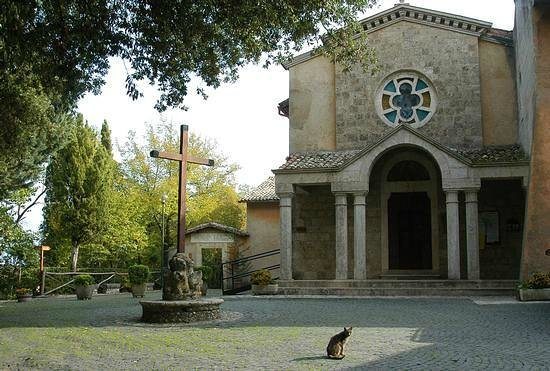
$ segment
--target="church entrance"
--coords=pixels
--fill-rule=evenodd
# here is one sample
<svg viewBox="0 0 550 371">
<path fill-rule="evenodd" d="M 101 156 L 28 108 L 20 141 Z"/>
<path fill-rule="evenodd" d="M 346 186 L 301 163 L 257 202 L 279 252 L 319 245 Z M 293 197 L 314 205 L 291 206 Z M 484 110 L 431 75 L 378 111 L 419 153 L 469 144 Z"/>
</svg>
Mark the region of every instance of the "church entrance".
<svg viewBox="0 0 550 371">
<path fill-rule="evenodd" d="M 381 276 L 417 277 L 422 276 L 438 276 L 440 272 L 439 253 L 438 192 L 441 185 L 436 163 L 425 152 L 412 148 L 398 148 L 387 153 L 381 160 L 380 181 L 381 233 Z"/>
<path fill-rule="evenodd" d="M 431 223 L 430 200 L 426 192 L 408 192 L 406 193 L 392 193 L 388 201 L 388 237 L 389 259 L 389 269 L 409 270 L 412 269 L 432 269 L 432 246 Z"/>
</svg>

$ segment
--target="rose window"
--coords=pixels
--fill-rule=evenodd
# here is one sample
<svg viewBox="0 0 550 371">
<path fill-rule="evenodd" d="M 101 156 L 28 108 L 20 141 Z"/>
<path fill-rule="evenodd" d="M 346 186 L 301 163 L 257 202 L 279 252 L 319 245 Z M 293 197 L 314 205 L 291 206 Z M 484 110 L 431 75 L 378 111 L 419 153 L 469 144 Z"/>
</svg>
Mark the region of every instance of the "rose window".
<svg viewBox="0 0 550 371">
<path fill-rule="evenodd" d="M 411 72 L 397 74 L 385 80 L 379 90 L 377 102 L 377 110 L 380 117 L 385 123 L 391 126 L 395 126 L 399 124 L 408 124 L 415 128 L 423 126 L 432 116 L 435 111 L 436 105 L 435 93 L 428 79 L 416 73 Z"/>
</svg>

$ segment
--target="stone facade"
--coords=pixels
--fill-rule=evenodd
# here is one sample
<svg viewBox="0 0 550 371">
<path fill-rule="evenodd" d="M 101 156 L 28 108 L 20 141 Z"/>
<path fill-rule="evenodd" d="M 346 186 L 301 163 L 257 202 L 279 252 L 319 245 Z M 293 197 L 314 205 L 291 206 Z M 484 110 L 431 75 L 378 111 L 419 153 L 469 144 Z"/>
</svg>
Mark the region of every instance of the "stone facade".
<svg viewBox="0 0 550 371">
<path fill-rule="evenodd" d="M 334 198 L 329 186 L 303 186 L 294 198 L 293 213 L 294 224 L 293 229 L 293 278 L 298 279 L 335 279 L 335 252 L 334 248 L 335 240 L 335 217 L 334 208 L 326 205 L 334 205 Z"/>
<path fill-rule="evenodd" d="M 463 148 L 481 147 L 482 141 L 479 56 L 478 51 L 478 37 L 403 21 L 381 29 L 369 34 L 369 41 L 376 51 L 379 62 L 379 72 L 373 76 L 366 74 L 358 67 L 346 74 L 336 69 L 336 137 L 337 149 L 347 149 L 362 148 L 378 139 L 391 128 L 383 123 L 374 109 L 374 100 L 378 98 L 376 93 L 379 86 L 387 76 L 396 71 L 405 70 L 418 71 L 427 77 L 434 85 L 438 99 L 437 111 L 430 121 L 418 131 L 450 147 Z"/>
<path fill-rule="evenodd" d="M 521 110 L 529 96 L 517 80 L 520 94 L 516 99 L 516 66 L 511 32 L 492 28 L 490 23 L 402 4 L 360 21 L 379 60 L 378 71 L 370 76 L 357 67 L 345 73 L 322 58 L 307 53 L 297 57 L 285 66 L 290 69 L 289 128 L 291 151 L 285 164 L 275 171 L 275 192 L 280 196 L 279 205 L 282 284 L 292 288 L 301 287 L 292 281 L 326 280 L 327 288 L 347 287 L 366 280 L 404 278 L 435 278 L 451 280 L 467 280 L 476 285 L 479 280 L 518 280 L 523 228 L 529 225 L 529 214 L 524 218 L 525 188 L 528 184 L 530 153 L 522 141 L 526 138 L 515 116 L 530 117 Z M 543 183 L 543 165 L 548 153 L 544 134 L 538 134 L 533 142 L 541 154 L 539 177 Z M 543 241 L 544 219 L 534 207 L 533 215 L 540 217 L 531 230 L 534 238 Z M 545 186 L 535 191 L 530 189 L 541 211 L 548 203 L 537 195 L 547 195 Z M 535 254 L 527 256 L 523 248 L 523 260 L 541 259 L 539 247 Z M 531 116 L 545 120 L 545 110 Z M 413 111 L 413 120 L 403 115 Z M 418 107 L 426 107 L 424 113 L 418 113 Z M 537 58 L 546 61 L 544 52 Z M 545 75 L 547 69 L 542 68 L 538 73 Z"/>
<path fill-rule="evenodd" d="M 550 199 L 550 108 L 548 104 L 550 97 L 550 2 L 546 0 L 517 0 L 516 5 L 516 52 L 519 67 L 517 76 L 520 126 L 519 135 L 520 141 L 526 152 L 531 154 L 530 178 L 527 193 L 527 200 L 522 258 L 521 275 L 523 279 L 527 279 L 533 272 L 546 272 L 550 271 Z"/>
</svg>

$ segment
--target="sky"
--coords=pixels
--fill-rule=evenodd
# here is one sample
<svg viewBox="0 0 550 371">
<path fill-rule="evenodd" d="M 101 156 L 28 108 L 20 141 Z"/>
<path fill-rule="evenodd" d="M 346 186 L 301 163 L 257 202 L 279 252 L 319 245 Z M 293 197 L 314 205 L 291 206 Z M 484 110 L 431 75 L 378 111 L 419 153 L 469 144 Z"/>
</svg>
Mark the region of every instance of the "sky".
<svg viewBox="0 0 550 371">
<path fill-rule="evenodd" d="M 281 165 L 288 154 L 288 119 L 278 115 L 277 104 L 289 96 L 289 73 L 281 66 L 272 66 L 268 70 L 254 64 L 241 69 L 239 80 L 235 83 L 223 85 L 215 90 L 207 90 L 209 96 L 207 100 L 195 95 L 189 95 L 184 104 L 190 108 L 186 111 L 175 109 L 168 110 L 161 114 L 153 108 L 159 94 L 153 86 L 145 85 L 144 97 L 134 101 L 125 95 L 126 68 L 120 60 L 113 59 L 104 87 L 99 95 L 87 94 L 79 102 L 78 109 L 91 125 L 99 129 L 105 118 L 109 123 L 115 143 L 123 144 L 130 130 L 136 131 L 138 135 L 144 133 L 147 123 L 155 124 L 164 119 L 176 125 L 188 124 L 190 132 L 214 139 L 218 144 L 218 150 L 226 155 L 230 161 L 240 166 L 237 176 L 238 183 L 256 186 L 272 174 L 271 170 Z M 514 0 L 408 0 L 409 5 L 456 14 L 491 22 L 495 28 L 513 29 Z M 361 18 L 383 11 L 393 6 L 398 0 L 381 0 L 376 7 L 364 13 Z M 36 230 L 41 220 L 40 207 L 36 207 L 29 216 L 25 224 L 29 228 Z"/>
</svg>

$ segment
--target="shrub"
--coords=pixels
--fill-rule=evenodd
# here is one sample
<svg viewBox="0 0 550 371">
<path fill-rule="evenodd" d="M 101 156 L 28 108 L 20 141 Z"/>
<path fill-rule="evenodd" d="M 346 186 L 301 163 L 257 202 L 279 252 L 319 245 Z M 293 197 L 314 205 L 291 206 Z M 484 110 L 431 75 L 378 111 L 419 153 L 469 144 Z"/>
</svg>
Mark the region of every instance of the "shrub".
<svg viewBox="0 0 550 371">
<path fill-rule="evenodd" d="M 31 293 L 31 289 L 27 288 L 17 288 L 15 291 L 16 295 L 19 296 L 27 295 Z"/>
<path fill-rule="evenodd" d="M 252 273 L 251 278 L 251 283 L 255 285 L 259 285 L 262 286 L 270 284 L 274 282 L 273 278 L 272 280 L 271 272 L 266 269 L 263 269 Z"/>
<path fill-rule="evenodd" d="M 125 275 L 120 277 L 120 287 L 119 292 L 131 292 L 131 286 L 128 277 Z"/>
<path fill-rule="evenodd" d="M 534 273 L 527 283 L 527 288 L 533 289 L 550 288 L 550 273 L 546 274 L 540 273 Z"/>
<path fill-rule="evenodd" d="M 212 275 L 213 274 L 213 270 L 211 267 L 207 266 L 197 266 L 199 267 L 195 267 L 194 270 L 201 271 L 202 273 L 203 282 L 204 281 L 208 281 Z"/>
<path fill-rule="evenodd" d="M 137 285 L 141 284 L 146 283 L 149 277 L 149 270 L 148 266 L 142 265 L 134 265 L 128 268 L 128 275 L 130 283 L 133 285 Z"/>
<path fill-rule="evenodd" d="M 77 286 L 87 286 L 94 285 L 95 283 L 95 281 L 91 275 L 83 274 L 84 275 L 79 275 L 75 277 L 74 284 Z"/>
</svg>

